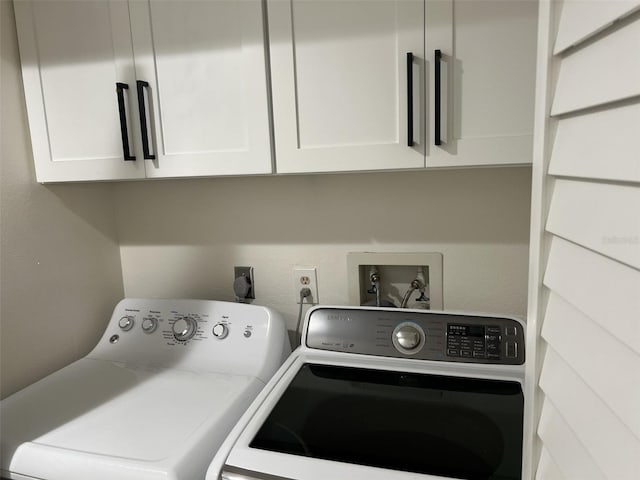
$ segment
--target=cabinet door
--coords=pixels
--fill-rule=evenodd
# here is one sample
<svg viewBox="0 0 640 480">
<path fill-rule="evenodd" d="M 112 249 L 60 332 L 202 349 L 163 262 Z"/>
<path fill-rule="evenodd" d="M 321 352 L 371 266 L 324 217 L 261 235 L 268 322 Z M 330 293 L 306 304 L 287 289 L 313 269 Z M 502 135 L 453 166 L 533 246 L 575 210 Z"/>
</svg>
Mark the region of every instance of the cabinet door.
<svg viewBox="0 0 640 480">
<path fill-rule="evenodd" d="M 91 1 L 77 0 L 55 1 L 22 1 L 14 2 L 27 110 L 37 177 L 38 182 L 100 180 L 138 178 L 144 176 L 144 165 L 141 159 L 125 161 L 123 143 L 129 143 L 131 156 L 135 156 L 134 147 L 136 140 L 133 130 L 137 117 L 135 111 L 135 80 L 128 10 L 126 4 L 116 1 Z M 123 139 L 116 83 L 126 83 L 130 89 L 121 88 L 124 111 L 123 123 L 128 125 L 128 133 Z"/>
<path fill-rule="evenodd" d="M 428 0 L 426 11 L 427 82 L 429 94 L 427 99 L 428 117 L 427 167 L 516 164 L 530 164 L 532 158 L 533 109 L 535 85 L 535 69 L 537 29 L 537 1 L 471 0 Z M 440 74 L 440 95 L 436 95 L 436 66 L 435 49 L 442 52 Z M 440 98 L 441 145 L 436 145 L 437 102 Z M 453 30 L 443 27 L 443 23 L 453 26 Z"/>
<path fill-rule="evenodd" d="M 155 159 L 145 159 L 147 177 L 172 177 L 261 173 L 270 173 L 272 169 L 267 93 L 262 3 L 258 0 L 204 0 L 200 1 L 151 0 L 130 2 L 137 78 L 149 85 L 142 88 L 149 140 L 148 151 Z"/>
<path fill-rule="evenodd" d="M 309 172 L 417 168 L 424 167 L 424 122 L 423 113 L 424 11 L 424 0 L 267 0 L 268 9 L 276 159 L 277 172 Z M 408 88 L 408 70 L 412 70 L 413 89 Z M 411 133 L 409 117 L 410 108 L 413 109 Z M 407 63 L 408 52 L 413 54 L 413 62 Z"/>
</svg>

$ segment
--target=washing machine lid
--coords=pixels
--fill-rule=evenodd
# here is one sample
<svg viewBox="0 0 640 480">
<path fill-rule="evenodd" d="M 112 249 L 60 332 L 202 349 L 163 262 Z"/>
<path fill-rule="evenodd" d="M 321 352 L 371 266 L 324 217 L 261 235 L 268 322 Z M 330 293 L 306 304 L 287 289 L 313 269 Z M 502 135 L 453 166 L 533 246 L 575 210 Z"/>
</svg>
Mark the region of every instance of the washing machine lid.
<svg viewBox="0 0 640 480">
<path fill-rule="evenodd" d="M 471 378 L 372 368 L 360 368 L 349 365 L 313 363 L 307 361 L 292 370 L 271 393 L 263 405 L 269 408 L 259 410 L 230 452 L 225 469 L 230 472 L 261 472 L 286 478 L 315 479 L 327 475 L 337 478 L 347 475 L 351 478 L 391 478 L 414 478 L 495 478 L 515 480 L 521 477 L 523 417 L 523 392 L 520 382 L 501 379 Z"/>
<path fill-rule="evenodd" d="M 2 402 L 0 414 L 3 422 L 2 449 L 2 468 L 11 472 L 33 475 L 48 448 L 59 458 L 63 455 L 68 463 L 78 456 L 97 455 L 105 457 L 101 461 L 123 464 L 130 462 L 157 462 L 164 465 L 176 464 L 185 457 L 198 439 L 207 436 L 212 447 L 220 443 L 242 411 L 235 411 L 247 405 L 263 386 L 256 378 L 168 369 L 147 369 L 107 361 L 84 358 L 32 385 Z M 219 432 L 215 427 L 220 424 Z"/>
</svg>

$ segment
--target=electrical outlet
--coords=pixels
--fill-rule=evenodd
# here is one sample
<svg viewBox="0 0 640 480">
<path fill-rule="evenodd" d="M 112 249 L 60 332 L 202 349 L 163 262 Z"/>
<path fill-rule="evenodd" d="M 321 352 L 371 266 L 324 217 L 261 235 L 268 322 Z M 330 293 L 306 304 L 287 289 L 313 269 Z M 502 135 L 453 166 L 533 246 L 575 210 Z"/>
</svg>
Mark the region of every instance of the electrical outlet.
<svg viewBox="0 0 640 480">
<path fill-rule="evenodd" d="M 294 292 L 296 299 L 296 303 L 300 304 L 300 290 L 305 287 L 311 289 L 311 296 L 304 299 L 304 303 L 315 304 L 319 304 L 318 292 L 316 268 L 315 267 L 309 268 L 299 268 L 295 267 L 293 271 L 293 280 Z"/>
<path fill-rule="evenodd" d="M 234 266 L 234 281 L 233 286 L 234 292 L 238 301 L 245 302 L 249 300 L 255 299 L 255 287 L 253 267 L 249 266 Z"/>
</svg>

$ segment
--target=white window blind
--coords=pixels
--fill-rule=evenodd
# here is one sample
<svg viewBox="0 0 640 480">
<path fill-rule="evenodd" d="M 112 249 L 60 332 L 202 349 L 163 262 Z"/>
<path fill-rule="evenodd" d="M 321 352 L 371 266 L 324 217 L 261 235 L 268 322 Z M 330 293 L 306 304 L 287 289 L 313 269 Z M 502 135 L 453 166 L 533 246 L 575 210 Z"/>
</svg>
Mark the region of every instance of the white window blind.
<svg viewBox="0 0 640 480">
<path fill-rule="evenodd" d="M 580 0 L 540 1 L 540 41 L 534 162 L 529 323 L 528 341 L 535 348 L 528 360 L 529 395 L 535 402 L 527 414 L 532 437 L 530 466 L 525 471 L 525 478 L 581 480 L 585 479 L 640 480 L 640 1 Z"/>
</svg>

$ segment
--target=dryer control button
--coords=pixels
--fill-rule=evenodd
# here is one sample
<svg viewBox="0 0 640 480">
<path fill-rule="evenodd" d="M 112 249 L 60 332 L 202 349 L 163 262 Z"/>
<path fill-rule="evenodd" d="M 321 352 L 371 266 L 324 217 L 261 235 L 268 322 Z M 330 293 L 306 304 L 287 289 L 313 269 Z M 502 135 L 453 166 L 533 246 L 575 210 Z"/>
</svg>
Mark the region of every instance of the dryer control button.
<svg viewBox="0 0 640 480">
<path fill-rule="evenodd" d="M 226 338 L 229 332 L 229 330 L 227 324 L 221 323 L 217 323 L 213 328 L 212 332 L 215 338 L 216 338 L 220 340 Z"/>
<path fill-rule="evenodd" d="M 120 318 L 118 324 L 121 329 L 125 331 L 131 330 L 134 324 L 134 321 L 132 317 L 128 316 L 123 316 L 125 317 Z"/>
<path fill-rule="evenodd" d="M 196 320 L 190 317 L 183 317 L 178 319 L 173 323 L 172 328 L 173 333 L 175 338 L 180 341 L 186 341 L 190 339 L 195 335 L 197 328 L 197 324 Z"/>
</svg>

